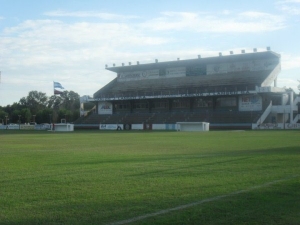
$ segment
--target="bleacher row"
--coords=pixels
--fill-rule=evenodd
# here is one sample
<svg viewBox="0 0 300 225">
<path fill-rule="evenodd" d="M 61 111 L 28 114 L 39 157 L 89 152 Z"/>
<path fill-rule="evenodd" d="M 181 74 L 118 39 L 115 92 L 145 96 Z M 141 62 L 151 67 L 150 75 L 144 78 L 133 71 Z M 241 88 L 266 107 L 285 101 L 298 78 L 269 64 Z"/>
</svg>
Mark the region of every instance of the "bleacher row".
<svg viewBox="0 0 300 225">
<path fill-rule="evenodd" d="M 252 123 L 257 121 L 260 116 L 262 112 L 261 111 L 249 112 L 222 111 L 204 111 L 202 112 L 179 112 L 165 113 L 167 112 L 159 113 L 123 113 L 108 115 L 104 115 L 92 114 L 86 117 L 82 117 L 74 123 L 77 124 L 141 124 L 145 123 L 154 124 L 173 124 L 177 122 L 198 122 L 221 123 L 225 124 L 228 123 Z"/>
</svg>

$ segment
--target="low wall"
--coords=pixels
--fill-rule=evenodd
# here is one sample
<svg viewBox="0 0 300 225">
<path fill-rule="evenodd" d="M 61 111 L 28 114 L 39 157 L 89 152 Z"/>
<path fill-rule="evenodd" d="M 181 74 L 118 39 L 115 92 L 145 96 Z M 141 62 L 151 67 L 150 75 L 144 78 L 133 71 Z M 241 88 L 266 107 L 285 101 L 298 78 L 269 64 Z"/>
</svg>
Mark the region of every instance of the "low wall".
<svg viewBox="0 0 300 225">
<path fill-rule="evenodd" d="M 255 130 L 267 130 L 282 129 L 291 130 L 296 129 L 300 129 L 300 123 L 268 123 L 263 123 L 261 124 L 252 124 L 252 129 Z"/>
<path fill-rule="evenodd" d="M 20 126 L 18 125 L 0 125 L 0 129 L 3 130 L 16 130 L 20 129 Z"/>
</svg>

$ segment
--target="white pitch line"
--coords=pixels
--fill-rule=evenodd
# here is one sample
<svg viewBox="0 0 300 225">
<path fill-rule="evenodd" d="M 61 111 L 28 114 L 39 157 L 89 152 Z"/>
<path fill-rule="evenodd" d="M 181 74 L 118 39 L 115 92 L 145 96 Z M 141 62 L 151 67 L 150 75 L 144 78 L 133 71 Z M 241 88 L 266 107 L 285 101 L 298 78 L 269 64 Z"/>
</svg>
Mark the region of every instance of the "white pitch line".
<svg viewBox="0 0 300 225">
<path fill-rule="evenodd" d="M 148 218 L 157 216 L 169 213 L 173 211 L 177 211 L 195 206 L 200 205 L 204 203 L 210 202 L 222 199 L 228 197 L 251 191 L 257 189 L 265 187 L 284 181 L 299 177 L 299 175 L 293 175 L 293 176 L 277 180 L 262 184 L 263 185 L 254 186 L 248 189 L 236 191 L 231 193 L 214 197 L 205 199 L 203 200 L 187 204 L 178 206 L 176 207 L 158 211 L 154 213 L 151 213 L 139 216 L 130 219 L 114 222 L 107 225 L 122 225 L 142 220 Z"/>
</svg>

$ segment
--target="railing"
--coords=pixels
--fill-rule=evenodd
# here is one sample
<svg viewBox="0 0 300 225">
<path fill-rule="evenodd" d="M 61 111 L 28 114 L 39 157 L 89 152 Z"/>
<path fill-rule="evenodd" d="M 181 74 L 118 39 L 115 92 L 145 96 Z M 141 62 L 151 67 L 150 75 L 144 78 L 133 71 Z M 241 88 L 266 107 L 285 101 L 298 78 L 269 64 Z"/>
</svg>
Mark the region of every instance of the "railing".
<svg viewBox="0 0 300 225">
<path fill-rule="evenodd" d="M 300 121 L 300 114 L 297 114 L 293 120 L 293 124 L 294 124 L 298 122 L 299 119 Z"/>
<path fill-rule="evenodd" d="M 260 124 L 264 122 L 264 121 L 270 113 L 272 108 L 272 100 L 269 105 L 264 112 L 260 117 L 256 123 L 256 124 Z"/>
<path fill-rule="evenodd" d="M 293 108 L 296 107 L 297 107 L 297 106 L 300 101 L 300 97 L 298 95 L 294 100 L 293 104 Z"/>
</svg>

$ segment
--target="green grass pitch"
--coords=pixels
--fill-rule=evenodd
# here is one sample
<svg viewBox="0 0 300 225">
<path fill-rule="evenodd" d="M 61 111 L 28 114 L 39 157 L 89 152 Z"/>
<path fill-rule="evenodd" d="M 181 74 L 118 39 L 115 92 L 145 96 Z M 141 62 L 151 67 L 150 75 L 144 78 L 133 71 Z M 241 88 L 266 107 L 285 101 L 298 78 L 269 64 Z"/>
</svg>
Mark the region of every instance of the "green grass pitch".
<svg viewBox="0 0 300 225">
<path fill-rule="evenodd" d="M 103 224 L 225 224 L 300 224 L 300 131 L 212 131 L 203 133 L 199 132 L 154 132 L 132 131 L 125 132 L 77 131 L 70 133 L 56 133 L 44 131 L 18 131 L 0 130 L 0 225 L 21 224 L 76 224 L 80 225 Z"/>
</svg>

